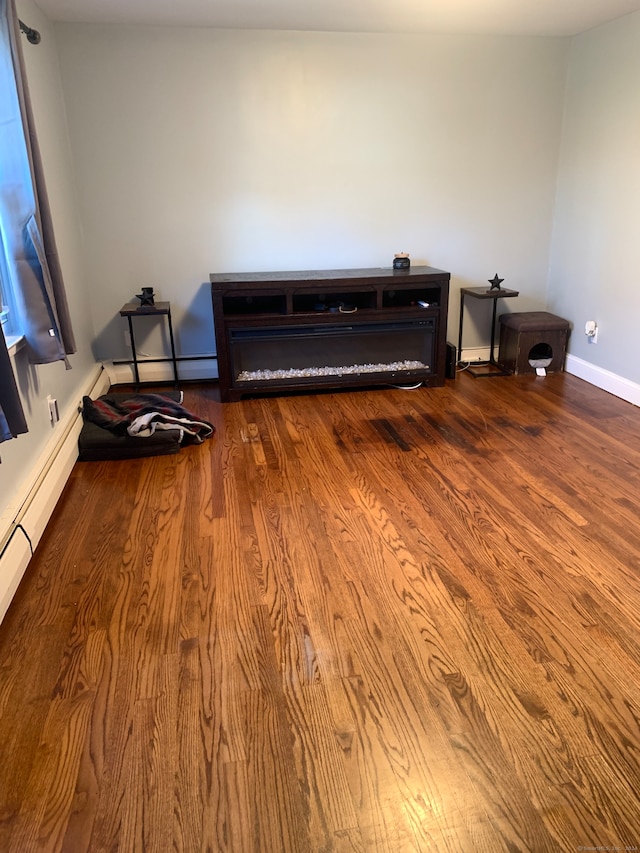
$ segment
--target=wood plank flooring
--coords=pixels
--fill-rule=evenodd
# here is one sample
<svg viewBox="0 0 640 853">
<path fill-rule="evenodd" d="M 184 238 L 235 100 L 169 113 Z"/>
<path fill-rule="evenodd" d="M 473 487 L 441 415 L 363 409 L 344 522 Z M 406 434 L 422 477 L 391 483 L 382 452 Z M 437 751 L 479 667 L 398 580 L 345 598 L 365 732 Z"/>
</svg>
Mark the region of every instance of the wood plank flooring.
<svg viewBox="0 0 640 853">
<path fill-rule="evenodd" d="M 359 853 L 638 850 L 640 842 L 640 410 L 565 374 L 475 380 L 463 373 L 443 389 L 380 390 L 248 400 L 221 406 L 213 386 L 185 385 L 185 406 L 216 425 L 215 438 L 174 456 L 124 462 L 78 463 L 0 631 L 0 852 L 231 851 L 235 853 Z"/>
</svg>

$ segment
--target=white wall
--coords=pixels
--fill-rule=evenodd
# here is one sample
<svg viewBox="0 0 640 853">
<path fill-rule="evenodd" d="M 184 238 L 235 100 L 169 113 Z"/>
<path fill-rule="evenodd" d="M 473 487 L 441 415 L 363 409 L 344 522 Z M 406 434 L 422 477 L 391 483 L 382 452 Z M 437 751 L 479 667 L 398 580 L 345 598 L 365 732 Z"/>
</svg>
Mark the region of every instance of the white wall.
<svg viewBox="0 0 640 853">
<path fill-rule="evenodd" d="M 179 352 L 190 355 L 214 350 L 208 279 L 210 272 L 374 266 L 390 266 L 394 252 L 409 251 L 414 263 L 425 263 L 453 272 L 450 337 L 457 341 L 458 287 L 480 285 L 497 273 L 523 294 L 511 311 L 545 307 L 551 230 L 568 42 L 562 39 L 374 35 L 57 25 L 62 75 L 80 203 L 98 359 L 127 356 L 119 307 L 147 285 L 173 304 Z M 489 343 L 486 309 L 465 327 L 466 346 Z M 151 334 L 142 349 L 157 356 L 163 344 Z"/>
<path fill-rule="evenodd" d="M 79 403 L 78 390 L 86 385 L 89 375 L 96 367 L 90 344 L 94 338 L 80 244 L 80 233 L 73 188 L 73 174 L 54 32 L 48 21 L 31 0 L 18 0 L 18 14 L 27 24 L 41 31 L 43 41 L 37 46 L 22 42 L 37 131 L 43 158 L 57 241 L 79 352 L 69 358 L 73 369 L 66 371 L 63 362 L 35 367 L 28 364 L 24 352 L 19 352 L 13 361 L 29 427 L 29 433 L 0 445 L 0 539 L 7 517 L 12 515 L 16 495 L 20 494 L 23 483 L 32 473 L 31 468 L 50 441 L 55 441 L 57 427 L 51 426 L 46 399 L 49 394 L 57 399 L 62 415 Z"/>
<path fill-rule="evenodd" d="M 597 367 L 640 384 L 638 317 L 640 313 L 640 241 L 638 231 L 640 216 L 640 13 L 636 13 L 572 39 L 549 288 L 549 303 L 553 311 L 570 319 L 575 324 L 569 347 L 571 354 Z M 598 344 L 590 346 L 582 330 L 589 318 L 599 322 Z"/>
</svg>

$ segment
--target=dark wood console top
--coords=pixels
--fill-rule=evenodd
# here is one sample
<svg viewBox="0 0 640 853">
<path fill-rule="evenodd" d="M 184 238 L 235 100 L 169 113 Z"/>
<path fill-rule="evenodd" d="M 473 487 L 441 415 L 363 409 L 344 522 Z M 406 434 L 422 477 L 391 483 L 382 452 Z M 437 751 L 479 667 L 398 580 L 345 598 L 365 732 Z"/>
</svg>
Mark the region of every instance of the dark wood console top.
<svg viewBox="0 0 640 853">
<path fill-rule="evenodd" d="M 374 280 L 376 284 L 407 282 L 419 278 L 423 280 L 427 277 L 440 278 L 444 276 L 448 279 L 450 273 L 427 266 L 414 266 L 404 270 L 381 267 L 377 268 L 291 271 L 221 273 L 211 274 L 210 279 L 212 285 L 219 287 L 226 285 L 248 284 L 261 286 L 323 282 L 337 283 L 344 281 L 352 284 L 366 280 Z"/>
</svg>

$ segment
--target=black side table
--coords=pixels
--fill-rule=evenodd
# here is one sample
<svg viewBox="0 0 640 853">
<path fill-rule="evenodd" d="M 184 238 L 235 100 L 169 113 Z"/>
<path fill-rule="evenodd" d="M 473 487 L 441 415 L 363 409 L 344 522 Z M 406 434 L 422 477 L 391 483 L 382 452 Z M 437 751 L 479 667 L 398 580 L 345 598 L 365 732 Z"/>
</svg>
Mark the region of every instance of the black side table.
<svg viewBox="0 0 640 853">
<path fill-rule="evenodd" d="M 168 325 L 171 349 L 171 358 L 145 358 L 143 363 L 171 362 L 173 366 L 174 382 L 176 388 L 178 383 L 178 373 L 170 306 L 170 302 L 158 302 L 154 304 L 142 306 L 136 303 L 126 303 L 120 311 L 120 315 L 127 318 L 128 322 L 132 352 L 132 360 L 134 371 L 135 384 L 140 386 L 139 369 L 139 363 L 135 344 L 132 318 L 142 316 L 166 316 L 168 320 Z"/>
<path fill-rule="evenodd" d="M 466 367 L 467 371 L 474 377 L 499 376 L 508 375 L 512 372 L 497 362 L 494 355 L 495 346 L 497 300 L 501 298 L 517 297 L 520 293 L 514 290 L 479 287 L 470 287 L 460 289 L 460 309 L 458 351 L 459 364 L 462 351 L 462 339 L 465 296 L 479 299 L 492 300 L 492 312 L 490 358 L 488 363 L 472 367 Z"/>
</svg>

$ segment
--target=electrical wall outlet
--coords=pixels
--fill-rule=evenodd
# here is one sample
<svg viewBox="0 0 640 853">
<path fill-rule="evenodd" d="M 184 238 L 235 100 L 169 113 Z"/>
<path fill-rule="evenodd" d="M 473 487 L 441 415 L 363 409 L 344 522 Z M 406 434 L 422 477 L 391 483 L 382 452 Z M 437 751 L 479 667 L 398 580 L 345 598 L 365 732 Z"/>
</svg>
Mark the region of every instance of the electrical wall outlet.
<svg viewBox="0 0 640 853">
<path fill-rule="evenodd" d="M 585 323 L 585 334 L 590 344 L 596 344 L 598 339 L 598 325 L 596 321 L 590 320 Z"/>
<path fill-rule="evenodd" d="M 47 401 L 49 417 L 51 423 L 57 423 L 60 419 L 59 411 L 58 406 L 57 399 L 48 396 Z"/>
</svg>

